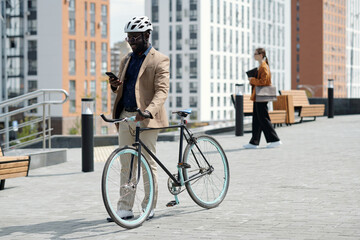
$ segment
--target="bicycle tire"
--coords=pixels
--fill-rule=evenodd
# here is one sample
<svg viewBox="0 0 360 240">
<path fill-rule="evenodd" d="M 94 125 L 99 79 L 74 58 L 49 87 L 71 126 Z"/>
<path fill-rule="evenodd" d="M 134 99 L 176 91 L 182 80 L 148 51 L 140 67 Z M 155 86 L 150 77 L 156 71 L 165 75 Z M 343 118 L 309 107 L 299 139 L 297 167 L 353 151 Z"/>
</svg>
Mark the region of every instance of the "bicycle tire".
<svg viewBox="0 0 360 240">
<path fill-rule="evenodd" d="M 182 169 L 186 188 L 191 198 L 200 206 L 206 208 L 213 208 L 218 206 L 224 199 L 227 193 L 229 186 L 230 176 L 229 167 L 226 155 L 219 143 L 212 137 L 207 135 L 200 135 L 195 137 L 196 139 L 196 143 L 188 143 L 184 152 L 183 162 L 188 164 L 188 168 Z M 209 167 L 204 158 L 205 157 L 212 168 Z M 201 176 L 192 180 L 190 180 L 196 176 Z"/>
<path fill-rule="evenodd" d="M 108 213 L 114 222 L 120 226 L 129 229 L 138 227 L 147 219 L 151 211 L 154 198 L 154 181 L 151 169 L 144 156 L 141 157 L 141 173 L 138 175 L 137 160 L 138 153 L 135 148 L 126 146 L 127 147 L 119 148 L 112 152 L 104 166 L 102 178 L 102 196 L 105 207 Z M 126 196 L 135 199 L 132 208 L 134 217 L 130 219 L 122 219 L 117 213 L 118 210 L 124 206 L 124 197 Z M 131 171 L 129 169 L 131 159 L 134 159 L 133 164 L 132 177 L 126 177 L 121 180 L 121 174 L 125 174 L 122 176 L 129 176 Z M 145 185 L 147 185 L 149 190 L 145 191 Z M 132 191 L 133 196 L 129 195 Z"/>
</svg>

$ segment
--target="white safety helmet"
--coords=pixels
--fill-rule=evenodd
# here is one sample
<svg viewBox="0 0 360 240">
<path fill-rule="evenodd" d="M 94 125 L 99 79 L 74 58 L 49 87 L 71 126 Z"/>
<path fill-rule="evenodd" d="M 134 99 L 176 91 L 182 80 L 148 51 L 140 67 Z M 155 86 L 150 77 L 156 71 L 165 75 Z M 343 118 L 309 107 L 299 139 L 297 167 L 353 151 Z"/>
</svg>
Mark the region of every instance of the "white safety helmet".
<svg viewBox="0 0 360 240">
<path fill-rule="evenodd" d="M 135 16 L 137 17 L 133 17 L 125 26 L 124 31 L 125 33 L 134 32 L 145 32 L 149 30 L 153 30 L 152 24 L 148 17 L 146 16 Z"/>
</svg>

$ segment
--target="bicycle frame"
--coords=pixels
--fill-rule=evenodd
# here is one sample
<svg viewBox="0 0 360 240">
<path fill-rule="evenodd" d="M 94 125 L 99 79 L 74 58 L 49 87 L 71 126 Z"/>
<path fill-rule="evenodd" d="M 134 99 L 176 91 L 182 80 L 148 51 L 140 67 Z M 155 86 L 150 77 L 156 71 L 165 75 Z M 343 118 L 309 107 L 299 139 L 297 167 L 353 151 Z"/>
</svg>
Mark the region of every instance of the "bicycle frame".
<svg viewBox="0 0 360 240">
<path fill-rule="evenodd" d="M 207 174 L 213 170 L 209 163 L 206 159 L 197 145 L 196 140 L 193 136 L 193 134 L 189 131 L 184 123 L 184 117 L 181 117 L 181 122 L 177 125 L 172 125 L 168 127 L 158 128 L 140 128 L 140 122 L 136 123 L 136 128 L 135 143 L 132 145 L 137 148 L 138 156 L 142 156 L 141 155 L 142 148 L 146 149 L 145 150 L 155 161 L 166 173 L 174 182 L 176 186 L 184 186 L 188 182 Z M 171 128 L 180 128 L 180 141 L 179 146 L 178 167 L 177 165 L 178 171 L 178 180 L 174 176 L 151 151 L 140 139 L 140 131 L 154 130 L 167 129 Z M 203 173 L 198 173 L 190 177 L 185 183 L 183 176 L 181 169 L 182 169 L 183 155 L 182 157 L 183 151 L 183 147 L 184 137 L 187 143 L 193 142 L 199 151 L 209 167 L 209 170 Z M 140 173 L 140 168 L 138 163 L 138 176 Z M 188 135 L 186 137 L 185 131 Z M 196 161 L 196 157 L 194 156 Z"/>
</svg>

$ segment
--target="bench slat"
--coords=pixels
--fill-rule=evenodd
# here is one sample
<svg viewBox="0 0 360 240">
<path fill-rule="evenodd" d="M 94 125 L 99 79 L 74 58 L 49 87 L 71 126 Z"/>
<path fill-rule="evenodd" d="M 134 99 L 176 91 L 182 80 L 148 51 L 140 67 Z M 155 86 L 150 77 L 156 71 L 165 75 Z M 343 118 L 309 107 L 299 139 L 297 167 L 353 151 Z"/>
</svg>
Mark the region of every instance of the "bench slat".
<svg viewBox="0 0 360 240">
<path fill-rule="evenodd" d="M 1 156 L 0 158 L 0 162 L 12 161 L 21 160 L 29 160 L 29 156 Z"/>
<path fill-rule="evenodd" d="M 291 95 L 293 98 L 293 103 L 294 107 L 300 107 L 300 117 L 311 117 L 324 116 L 325 106 L 324 104 L 309 104 L 309 102 L 305 91 L 303 90 L 282 90 L 281 93 L 283 95 Z"/>
<path fill-rule="evenodd" d="M 28 166 L 29 165 L 28 161 L 22 161 L 22 162 L 6 163 L 1 163 L 0 166 L 0 170 L 3 169 L 18 167 Z"/>
<path fill-rule="evenodd" d="M 270 111 L 269 114 L 270 119 L 272 124 L 281 123 L 285 123 L 286 121 L 286 111 L 284 110 L 273 110 L 275 111 Z"/>
<path fill-rule="evenodd" d="M 19 173 L 13 173 L 9 174 L 1 175 L 0 179 L 6 179 L 10 178 L 23 177 L 27 176 L 27 172 L 23 172 Z"/>
<path fill-rule="evenodd" d="M 26 166 L 24 167 L 9 168 L 0 170 L 0 179 L 3 175 L 15 173 L 19 173 L 26 172 L 27 174 L 28 167 Z"/>
</svg>

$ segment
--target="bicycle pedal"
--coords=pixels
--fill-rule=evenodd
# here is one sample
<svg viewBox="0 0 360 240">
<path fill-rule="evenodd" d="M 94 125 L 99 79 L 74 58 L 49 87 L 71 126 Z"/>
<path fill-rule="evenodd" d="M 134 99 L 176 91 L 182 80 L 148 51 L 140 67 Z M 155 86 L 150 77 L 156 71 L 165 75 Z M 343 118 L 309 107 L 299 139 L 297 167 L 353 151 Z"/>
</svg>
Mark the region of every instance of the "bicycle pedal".
<svg viewBox="0 0 360 240">
<path fill-rule="evenodd" d="M 174 200 L 171 201 L 166 204 L 166 207 L 172 207 L 178 204 L 178 203 Z"/>
<path fill-rule="evenodd" d="M 191 165 L 187 163 L 180 163 L 179 162 L 178 167 L 183 168 L 191 168 Z"/>
</svg>

